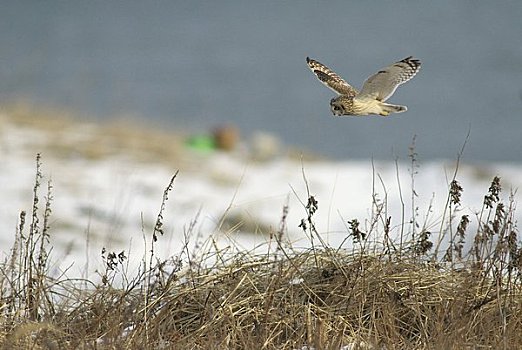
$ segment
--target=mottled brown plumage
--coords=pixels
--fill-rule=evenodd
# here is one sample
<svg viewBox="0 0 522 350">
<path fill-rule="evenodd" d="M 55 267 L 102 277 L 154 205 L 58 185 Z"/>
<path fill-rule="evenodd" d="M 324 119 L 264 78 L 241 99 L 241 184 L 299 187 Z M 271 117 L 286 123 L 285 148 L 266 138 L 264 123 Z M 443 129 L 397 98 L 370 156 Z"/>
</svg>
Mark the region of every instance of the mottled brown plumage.
<svg viewBox="0 0 522 350">
<path fill-rule="evenodd" d="M 330 104 L 332 112 L 335 116 L 349 115 L 354 116 L 363 116 L 371 114 L 386 116 L 392 113 L 399 113 L 407 110 L 407 106 L 393 105 L 384 102 L 393 95 L 398 86 L 408 81 L 416 75 L 420 68 L 421 62 L 411 56 L 386 67 L 366 79 L 360 92 L 359 92 L 338 75 L 326 66 L 317 61 L 307 57 L 307 63 L 309 67 L 321 82 L 329 88 L 336 92 L 339 96 L 331 100 Z"/>
</svg>

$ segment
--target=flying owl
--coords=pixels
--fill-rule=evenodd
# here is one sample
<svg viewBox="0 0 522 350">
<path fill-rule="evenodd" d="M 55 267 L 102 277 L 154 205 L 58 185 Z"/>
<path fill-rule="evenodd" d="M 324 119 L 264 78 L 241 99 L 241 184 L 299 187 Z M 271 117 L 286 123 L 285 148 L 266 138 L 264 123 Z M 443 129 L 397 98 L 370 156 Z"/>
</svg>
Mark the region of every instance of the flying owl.
<svg viewBox="0 0 522 350">
<path fill-rule="evenodd" d="M 359 92 L 338 75 L 326 66 L 317 61 L 307 57 L 307 64 L 312 71 L 323 84 L 340 95 L 330 100 L 331 111 L 336 116 L 351 115 L 354 116 L 362 116 L 373 114 L 387 116 L 391 113 L 401 113 L 407 110 L 407 106 L 396 105 L 385 103 L 386 100 L 393 95 L 398 86 L 408 81 L 416 75 L 420 68 L 421 62 L 411 56 L 386 67 L 366 79 L 360 92 Z"/>
</svg>

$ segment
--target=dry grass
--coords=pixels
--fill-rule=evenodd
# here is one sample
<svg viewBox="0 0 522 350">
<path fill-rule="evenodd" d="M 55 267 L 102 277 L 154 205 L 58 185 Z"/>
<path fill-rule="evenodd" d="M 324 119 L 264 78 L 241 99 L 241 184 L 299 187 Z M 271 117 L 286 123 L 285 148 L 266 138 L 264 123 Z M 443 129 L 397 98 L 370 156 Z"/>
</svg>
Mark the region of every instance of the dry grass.
<svg viewBox="0 0 522 350">
<path fill-rule="evenodd" d="M 319 203 L 311 194 L 303 205 L 307 214 L 300 223 L 287 223 L 284 209 L 279 232 L 271 232 L 278 247 L 263 254 L 235 253 L 219 250 L 211 240 L 194 252 L 186 247 L 167 261 L 157 261 L 153 251 L 163 238 L 163 208 L 171 191 L 175 191 L 176 173 L 166 188 L 149 245 L 145 251 L 141 271 L 132 276 L 127 275 L 125 253 L 103 251 L 105 267 L 100 283 L 50 277 L 48 255 L 50 230 L 48 225 L 53 200 L 51 183 L 42 184 L 41 163 L 37 156 L 33 209 L 28 213 L 22 212 L 11 257 L 0 266 L 1 303 L 0 312 L 0 345 L 6 349 L 340 349 L 512 349 L 522 344 L 522 248 L 513 218 L 514 206 L 512 198 L 506 204 L 501 200 L 501 180 L 495 177 L 484 199 L 483 209 L 477 218 L 478 230 L 470 233 L 465 218 L 458 218 L 462 188 L 455 177 L 449 187 L 446 214 L 440 225 L 439 240 L 449 242 L 447 246 L 429 241 L 433 234 L 415 223 L 415 217 L 393 230 L 380 202 L 376 201 L 369 231 L 364 232 L 355 218 L 347 223 L 347 236 L 356 248 L 350 251 L 327 247 L 315 228 L 314 219 Z M 312 249 L 296 252 L 284 242 L 286 227 L 298 224 L 311 241 Z M 467 252 L 463 249 L 466 240 L 471 240 L 472 249 Z M 380 243 L 371 239 L 377 236 L 385 238 Z M 189 226 L 186 237 L 191 237 L 193 226 Z M 389 239 L 395 235 L 402 237 L 400 241 Z M 413 227 L 413 232 L 403 232 Z"/>
<path fill-rule="evenodd" d="M 25 135 L 32 129 L 37 130 L 40 137 L 46 136 L 45 140 L 26 140 L 26 142 L 38 144 L 38 149 L 45 154 L 51 154 L 60 159 L 81 159 L 94 160 L 105 159 L 110 156 L 124 154 L 135 160 L 143 162 L 150 162 L 154 154 L 153 161 L 168 164 L 184 162 L 184 149 L 183 143 L 186 137 L 182 132 L 175 133 L 171 130 L 160 130 L 141 123 L 129 116 L 116 117 L 107 122 L 94 121 L 92 117 L 82 117 L 62 109 L 37 107 L 25 102 L 20 102 L 2 108 L 4 113 L 0 118 L 0 128 L 13 126 L 24 128 Z M 129 123 L 129 119 L 134 121 Z"/>
</svg>

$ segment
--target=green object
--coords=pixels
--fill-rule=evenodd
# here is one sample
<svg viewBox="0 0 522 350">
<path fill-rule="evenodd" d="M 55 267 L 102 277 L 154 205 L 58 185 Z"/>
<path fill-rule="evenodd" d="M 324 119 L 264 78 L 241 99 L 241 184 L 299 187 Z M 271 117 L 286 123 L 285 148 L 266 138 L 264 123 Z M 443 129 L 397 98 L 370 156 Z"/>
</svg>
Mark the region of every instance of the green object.
<svg viewBox="0 0 522 350">
<path fill-rule="evenodd" d="M 216 144 L 214 139 L 212 136 L 204 135 L 195 135 L 197 136 L 192 136 L 187 139 L 185 143 L 187 146 L 189 148 L 202 153 L 208 153 L 214 151 L 216 148 Z"/>
</svg>

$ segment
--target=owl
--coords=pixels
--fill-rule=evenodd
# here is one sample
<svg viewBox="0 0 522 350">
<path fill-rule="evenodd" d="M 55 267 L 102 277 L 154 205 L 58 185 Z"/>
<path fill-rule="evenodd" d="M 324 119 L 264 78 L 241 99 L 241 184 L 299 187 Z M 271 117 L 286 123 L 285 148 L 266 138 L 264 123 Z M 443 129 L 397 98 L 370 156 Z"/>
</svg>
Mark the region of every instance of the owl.
<svg viewBox="0 0 522 350">
<path fill-rule="evenodd" d="M 384 102 L 392 96 L 398 86 L 408 81 L 416 75 L 420 68 L 421 62 L 411 56 L 386 67 L 366 79 L 360 92 L 359 92 L 338 75 L 326 66 L 317 61 L 307 57 L 307 64 L 312 71 L 323 84 L 334 91 L 339 95 L 330 101 L 331 110 L 334 116 L 363 116 L 372 114 L 384 116 L 388 116 L 391 113 L 401 113 L 407 110 L 407 106 L 395 105 Z"/>
</svg>

